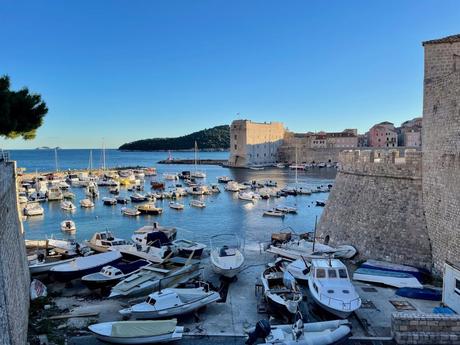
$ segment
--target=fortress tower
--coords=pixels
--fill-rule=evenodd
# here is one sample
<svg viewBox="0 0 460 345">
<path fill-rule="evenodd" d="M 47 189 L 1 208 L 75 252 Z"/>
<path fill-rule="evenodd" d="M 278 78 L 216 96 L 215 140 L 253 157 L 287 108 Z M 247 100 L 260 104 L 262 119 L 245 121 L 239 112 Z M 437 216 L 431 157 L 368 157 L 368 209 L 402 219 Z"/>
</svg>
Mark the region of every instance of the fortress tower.
<svg viewBox="0 0 460 345">
<path fill-rule="evenodd" d="M 423 200 L 428 231 L 431 240 L 434 272 L 440 273 L 445 260 L 459 261 L 460 257 L 460 34 L 435 40 L 424 42 L 425 56 L 423 118 L 423 130 L 422 134 L 423 152 L 422 172 L 423 182 Z"/>
</svg>

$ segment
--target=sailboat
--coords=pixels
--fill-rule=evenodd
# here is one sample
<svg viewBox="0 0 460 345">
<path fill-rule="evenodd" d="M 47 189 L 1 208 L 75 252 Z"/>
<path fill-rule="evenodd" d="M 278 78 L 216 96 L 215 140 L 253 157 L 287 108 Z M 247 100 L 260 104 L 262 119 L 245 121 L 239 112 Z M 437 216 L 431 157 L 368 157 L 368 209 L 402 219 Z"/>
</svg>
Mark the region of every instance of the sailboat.
<svg viewBox="0 0 460 345">
<path fill-rule="evenodd" d="M 198 171 L 197 168 L 197 164 L 198 148 L 196 140 L 195 142 L 195 169 L 190 175 L 195 178 L 206 178 L 206 173 L 202 171 Z"/>
</svg>

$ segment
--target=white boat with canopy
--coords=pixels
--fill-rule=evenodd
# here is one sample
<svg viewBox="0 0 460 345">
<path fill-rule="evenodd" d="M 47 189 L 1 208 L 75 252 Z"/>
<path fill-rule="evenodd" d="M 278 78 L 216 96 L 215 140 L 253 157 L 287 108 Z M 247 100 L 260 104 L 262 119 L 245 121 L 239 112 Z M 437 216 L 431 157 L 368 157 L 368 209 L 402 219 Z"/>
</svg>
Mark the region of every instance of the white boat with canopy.
<svg viewBox="0 0 460 345">
<path fill-rule="evenodd" d="M 242 251 L 242 247 L 239 238 L 234 234 L 219 234 L 211 237 L 210 241 L 211 243 L 211 250 L 210 259 L 213 271 L 218 274 L 228 278 L 232 278 L 236 276 L 242 268 L 244 261 L 244 257 Z"/>
</svg>

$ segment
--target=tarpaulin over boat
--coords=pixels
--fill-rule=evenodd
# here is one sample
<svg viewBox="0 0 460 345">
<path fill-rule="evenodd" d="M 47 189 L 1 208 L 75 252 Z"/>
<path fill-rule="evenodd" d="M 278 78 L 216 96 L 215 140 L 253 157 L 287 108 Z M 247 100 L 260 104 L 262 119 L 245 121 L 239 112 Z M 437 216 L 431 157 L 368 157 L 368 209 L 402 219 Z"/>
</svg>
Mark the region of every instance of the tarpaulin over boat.
<svg viewBox="0 0 460 345">
<path fill-rule="evenodd" d="M 117 322 L 113 323 L 112 327 L 111 336 L 116 337 L 131 337 L 148 336 L 152 336 L 166 334 L 174 332 L 177 322 L 176 318 L 171 320 L 143 321 L 127 321 Z"/>
</svg>

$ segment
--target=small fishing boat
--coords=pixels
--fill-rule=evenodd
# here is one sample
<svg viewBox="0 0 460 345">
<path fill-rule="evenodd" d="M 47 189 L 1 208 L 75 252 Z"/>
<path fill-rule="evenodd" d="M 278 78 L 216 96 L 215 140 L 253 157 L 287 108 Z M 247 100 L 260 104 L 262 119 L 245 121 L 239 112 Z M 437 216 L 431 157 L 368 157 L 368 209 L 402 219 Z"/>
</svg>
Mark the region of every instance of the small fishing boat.
<svg viewBox="0 0 460 345">
<path fill-rule="evenodd" d="M 146 225 L 134 231 L 134 234 L 141 235 L 150 233 L 155 232 L 161 232 L 165 234 L 169 241 L 172 241 L 176 239 L 177 233 L 177 229 L 174 227 L 161 226 L 158 222 L 153 222 L 153 224 L 151 225 Z"/>
<path fill-rule="evenodd" d="M 217 179 L 219 183 L 227 183 L 233 180 L 230 177 L 226 176 L 219 176 Z"/>
<path fill-rule="evenodd" d="M 220 193 L 221 191 L 218 185 L 216 184 L 212 184 L 211 187 L 211 189 L 210 189 L 212 193 Z"/>
<path fill-rule="evenodd" d="M 144 302 L 136 304 L 131 307 L 120 310 L 119 313 L 124 316 L 128 316 L 137 319 L 153 319 L 164 318 L 186 314 L 220 300 L 221 296 L 218 292 L 211 291 L 208 284 L 202 282 L 201 286 L 194 288 L 169 288 L 150 294 Z"/>
<path fill-rule="evenodd" d="M 134 202 L 142 202 L 147 201 L 147 197 L 145 195 L 138 193 L 134 193 L 134 194 L 130 196 L 131 201 Z"/>
<path fill-rule="evenodd" d="M 238 195 L 238 199 L 245 201 L 255 202 L 260 199 L 260 195 L 253 192 L 240 192 Z"/>
<path fill-rule="evenodd" d="M 272 313 L 279 315 L 290 321 L 297 313 L 299 304 L 302 300 L 302 294 L 293 276 L 288 272 L 283 270 L 279 264 L 279 262 L 275 262 L 274 264 L 270 264 L 261 274 L 261 279 L 263 287 L 264 297 Z"/>
<path fill-rule="evenodd" d="M 70 258 L 60 254 L 54 255 L 45 255 L 42 253 L 36 255 L 30 260 L 28 261 L 29 269 L 30 274 L 40 274 L 48 272 L 51 268 L 71 261 L 75 259 L 71 256 Z"/>
<path fill-rule="evenodd" d="M 85 193 L 86 195 L 87 196 L 91 198 L 95 198 L 99 197 L 99 192 L 97 184 L 93 181 L 89 181 L 88 185 L 87 185 Z"/>
<path fill-rule="evenodd" d="M 164 189 L 165 185 L 163 182 L 153 181 L 151 181 L 151 188 L 156 190 L 160 189 Z"/>
<path fill-rule="evenodd" d="M 128 276 L 134 272 L 136 272 L 142 267 L 146 266 L 150 264 L 150 262 L 145 260 L 139 260 L 129 263 L 122 263 L 105 266 L 98 272 L 86 275 L 81 278 L 82 283 L 90 289 L 94 289 L 111 287 L 115 285 L 120 281 Z"/>
<path fill-rule="evenodd" d="M 55 280 L 64 282 L 76 279 L 88 274 L 100 271 L 102 267 L 114 264 L 122 260 L 122 255 L 116 251 L 109 251 L 109 252 L 92 255 L 84 257 L 79 257 L 71 261 L 51 268 L 50 271 L 51 275 Z"/>
<path fill-rule="evenodd" d="M 427 288 L 415 288 L 403 287 L 405 288 L 400 288 L 395 291 L 396 295 L 403 297 L 414 299 L 418 299 L 436 301 L 441 301 L 442 299 L 442 290 Z"/>
<path fill-rule="evenodd" d="M 129 216 L 137 216 L 141 214 L 141 212 L 137 209 L 130 208 L 124 207 L 121 209 L 121 213 L 124 215 Z"/>
<path fill-rule="evenodd" d="M 73 199 L 75 198 L 75 194 L 69 191 L 65 191 L 64 193 L 63 191 L 63 198 L 66 199 Z"/>
<path fill-rule="evenodd" d="M 318 200 L 316 202 L 316 206 L 323 207 L 327 204 L 325 203 L 327 202 Z"/>
<path fill-rule="evenodd" d="M 97 252 L 106 252 L 111 249 L 115 249 L 118 247 L 123 246 L 129 243 L 125 240 L 120 238 L 116 238 L 111 231 L 107 230 L 106 231 L 98 232 L 94 233 L 91 239 L 84 242 L 88 247 Z"/>
<path fill-rule="evenodd" d="M 228 191 L 233 192 L 237 192 L 239 191 L 241 186 L 240 185 L 238 182 L 234 181 L 228 181 L 225 187 L 225 190 Z"/>
<path fill-rule="evenodd" d="M 268 321 L 262 320 L 257 323 L 256 327 L 250 330 L 248 339 L 246 344 L 251 345 L 255 344 L 258 338 L 264 338 L 265 342 L 261 344 L 280 345 L 322 345 L 341 344 L 346 342 L 351 332 L 350 325 L 347 320 L 335 320 L 309 323 L 305 323 L 300 319 L 293 324 L 277 325 L 270 325 Z"/>
<path fill-rule="evenodd" d="M 65 220 L 60 223 L 61 232 L 62 231 L 71 233 L 76 231 L 76 225 L 74 221 L 70 220 Z"/>
<path fill-rule="evenodd" d="M 164 210 L 160 207 L 158 207 L 154 204 L 156 203 L 146 203 L 148 204 L 144 204 L 137 207 L 137 209 L 141 214 L 145 214 L 158 215 L 162 213 L 163 211 Z"/>
<path fill-rule="evenodd" d="M 205 208 L 206 206 L 206 205 L 204 201 L 196 200 L 191 200 L 190 203 L 191 206 L 199 208 Z"/>
<path fill-rule="evenodd" d="M 44 209 L 37 203 L 28 203 L 24 208 L 24 215 L 29 216 L 34 216 L 43 215 L 44 213 Z"/>
<path fill-rule="evenodd" d="M 283 205 L 279 205 L 277 206 L 276 206 L 275 210 L 278 211 L 285 213 L 297 213 L 297 208 L 292 206 Z"/>
<path fill-rule="evenodd" d="M 353 279 L 356 280 L 386 285 L 399 288 L 405 287 L 414 288 L 423 288 L 423 285 L 412 275 L 408 273 L 396 272 L 365 268 L 358 268 L 353 275 Z"/>
<path fill-rule="evenodd" d="M 77 209 L 74 204 L 71 201 L 65 200 L 61 202 L 61 208 L 66 211 L 71 211 L 71 212 L 76 210 Z"/>
<path fill-rule="evenodd" d="M 119 194 L 119 190 L 118 186 L 114 187 L 109 188 L 109 193 L 112 194 L 117 195 Z"/>
<path fill-rule="evenodd" d="M 183 204 L 176 202 L 170 202 L 169 205 L 170 208 L 177 210 L 183 210 L 184 208 L 184 204 Z"/>
<path fill-rule="evenodd" d="M 412 275 L 420 281 L 423 281 L 425 275 L 424 271 L 418 268 L 411 266 L 393 263 L 385 261 L 377 260 L 368 260 L 361 264 L 359 268 L 365 268 L 385 271 L 394 272 L 398 272 L 410 274 Z"/>
<path fill-rule="evenodd" d="M 112 206 L 117 204 L 117 199 L 110 197 L 104 197 L 103 199 L 102 197 L 103 204 L 108 206 Z"/>
<path fill-rule="evenodd" d="M 177 326 L 177 320 L 171 320 L 136 321 L 122 321 L 99 323 L 88 326 L 88 329 L 100 340 L 106 342 L 118 344 L 130 344 L 134 345 L 139 344 L 146 344 L 170 342 L 178 340 L 182 338 L 183 331 L 183 327 Z"/>
<path fill-rule="evenodd" d="M 184 257 L 190 257 L 191 254 L 193 256 L 191 257 L 196 259 L 201 258 L 203 251 L 206 247 L 206 245 L 204 244 L 189 240 L 185 239 L 179 239 L 171 242 L 171 244 L 175 253 L 179 256 Z"/>
<path fill-rule="evenodd" d="M 114 199 L 116 199 L 117 203 L 122 204 L 128 204 L 130 200 L 129 198 L 121 196 L 118 196 Z"/>
<path fill-rule="evenodd" d="M 315 303 L 328 312 L 340 318 L 346 318 L 352 313 L 361 307 L 361 300 L 349 278 L 346 266 L 340 260 L 331 258 L 327 259 L 312 259 L 308 282 L 309 289 Z"/>
<path fill-rule="evenodd" d="M 234 278 L 242 268 L 244 261 L 244 257 L 242 253 L 241 244 L 239 238 L 233 234 L 222 234 L 218 235 L 212 236 L 210 240 L 211 244 L 211 249 L 210 260 L 212 268 L 214 272 L 227 278 Z"/>
<path fill-rule="evenodd" d="M 90 199 L 87 198 L 80 200 L 80 202 L 79 202 L 81 207 L 84 208 L 91 208 L 95 206 L 94 202 Z"/>
<path fill-rule="evenodd" d="M 48 191 L 47 194 L 48 201 L 59 201 L 63 199 L 63 194 L 59 187 L 57 186 L 51 186 Z"/>
<path fill-rule="evenodd" d="M 285 164 L 281 163 L 277 163 L 276 165 L 275 163 L 275 167 L 282 169 L 286 167 Z"/>
<path fill-rule="evenodd" d="M 167 180 L 177 180 L 179 179 L 177 174 L 173 173 L 164 173 L 163 176 L 164 179 Z"/>
<path fill-rule="evenodd" d="M 263 216 L 267 216 L 283 218 L 285 217 L 285 213 L 280 211 L 278 211 L 274 209 L 270 210 L 268 210 L 264 211 Z"/>
</svg>

